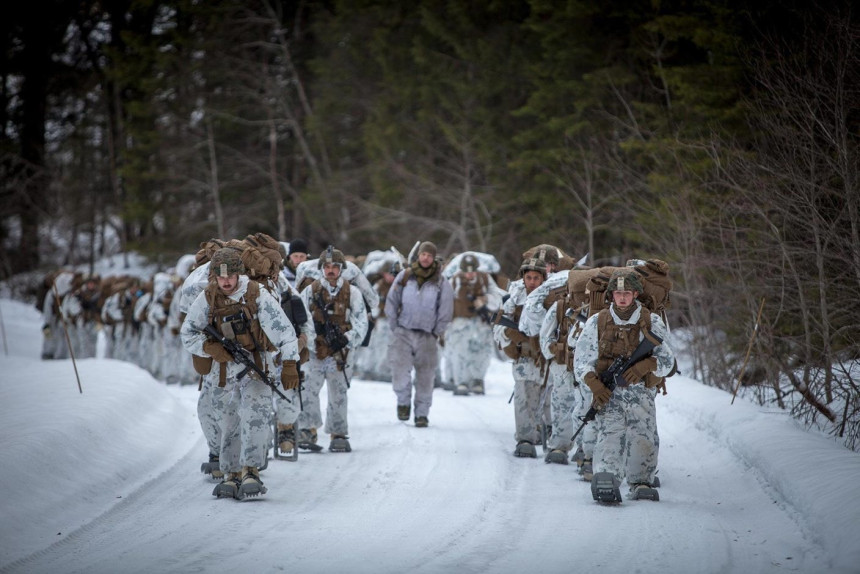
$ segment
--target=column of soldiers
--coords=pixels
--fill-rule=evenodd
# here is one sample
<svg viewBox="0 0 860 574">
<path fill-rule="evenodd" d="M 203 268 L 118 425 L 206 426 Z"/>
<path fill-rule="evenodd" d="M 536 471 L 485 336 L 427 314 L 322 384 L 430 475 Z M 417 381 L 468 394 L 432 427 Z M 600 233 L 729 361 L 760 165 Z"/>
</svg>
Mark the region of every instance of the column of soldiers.
<svg viewBox="0 0 860 574">
<path fill-rule="evenodd" d="M 203 242 L 192 267 L 184 257 L 171 274 L 157 273 L 149 280 L 128 276 L 102 278 L 63 270 L 46 279 L 42 303 L 44 322 L 43 358 L 67 358 L 66 330 L 76 358 L 102 356 L 138 363 L 160 380 L 199 384 L 198 416 L 208 444 L 209 458 L 201 469 L 218 481 L 214 496 L 241 499 L 266 493 L 259 471 L 265 468 L 269 447 L 281 452 L 320 451 L 319 431 L 329 435 L 329 452 L 349 452 L 348 392 L 353 376 L 392 382 L 398 419 L 427 428 L 434 388 L 439 386 L 440 371 L 455 396 L 485 395 L 485 374 L 497 348 L 512 361 L 515 457 L 537 458 L 537 444 L 544 444 L 544 462 L 566 466 L 571 459 L 584 480 L 591 481 L 595 501 L 620 502 L 619 485 L 626 477 L 632 498 L 657 499 L 656 463 L 659 447 L 653 398 L 675 365 L 662 318 L 640 302 L 645 289 L 634 264 L 613 271 L 595 300 L 594 273 L 587 275 L 592 292 L 576 283 L 584 277 L 559 247 L 541 244 L 524 252 L 517 278 L 508 285 L 491 254 L 464 252 L 444 261 L 431 241 L 417 244 L 408 261 L 392 248 L 372 270 L 365 264 L 365 272 L 340 250 L 328 245 L 317 259 L 308 259 L 308 245 L 302 238 L 284 244 L 258 232 L 240 240 Z M 617 374 L 611 389 L 601 378 L 616 358 L 630 356 L 644 338 L 655 343 L 648 356 Z M 321 414 L 320 391 L 327 387 L 326 417 Z"/>
</svg>

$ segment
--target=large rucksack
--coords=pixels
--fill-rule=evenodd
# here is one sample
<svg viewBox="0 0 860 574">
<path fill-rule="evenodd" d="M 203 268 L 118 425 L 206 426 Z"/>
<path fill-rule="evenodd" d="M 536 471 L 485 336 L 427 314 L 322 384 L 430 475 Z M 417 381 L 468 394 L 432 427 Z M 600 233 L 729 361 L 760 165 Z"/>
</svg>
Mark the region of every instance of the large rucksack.
<svg viewBox="0 0 860 574">
<path fill-rule="evenodd" d="M 243 240 L 246 246 L 242 253 L 241 258 L 246 270 L 247 275 L 251 278 L 257 280 L 269 279 L 277 281 L 283 259 L 279 249 L 280 245 L 278 241 L 264 233 L 256 233 L 248 236 Z"/>
<path fill-rule="evenodd" d="M 589 317 L 609 305 L 606 298 L 606 288 L 613 271 L 625 268 L 608 266 L 586 270 L 570 270 L 568 277 L 568 289 L 573 298 L 574 305 L 578 307 L 586 303 L 589 305 Z M 643 286 L 643 292 L 639 294 L 638 300 L 653 313 L 661 313 L 671 306 L 670 295 L 672 287 L 672 282 L 668 275 L 669 265 L 664 261 L 657 259 L 638 261 L 636 265 L 631 266 L 641 279 Z"/>
</svg>

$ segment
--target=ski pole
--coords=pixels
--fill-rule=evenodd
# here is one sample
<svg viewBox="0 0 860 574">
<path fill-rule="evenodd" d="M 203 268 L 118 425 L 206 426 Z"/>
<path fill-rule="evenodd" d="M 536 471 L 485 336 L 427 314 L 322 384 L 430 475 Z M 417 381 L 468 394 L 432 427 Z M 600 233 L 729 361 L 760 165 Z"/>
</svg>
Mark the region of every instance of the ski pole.
<svg viewBox="0 0 860 574">
<path fill-rule="evenodd" d="M 61 304 L 55 282 L 52 287 L 57 307 L 58 313 L 62 323 L 66 342 L 70 353 L 70 357 L 72 361 L 79 391 L 82 395 L 82 390 L 81 383 L 76 365 L 76 361 L 70 339 L 66 322 L 61 309 Z"/>
<path fill-rule="evenodd" d="M 0 332 L 2 332 L 3 343 L 4 351 L 5 355 L 8 356 L 8 351 L 5 327 L 2 315 L 2 311 L 0 311 Z"/>
</svg>

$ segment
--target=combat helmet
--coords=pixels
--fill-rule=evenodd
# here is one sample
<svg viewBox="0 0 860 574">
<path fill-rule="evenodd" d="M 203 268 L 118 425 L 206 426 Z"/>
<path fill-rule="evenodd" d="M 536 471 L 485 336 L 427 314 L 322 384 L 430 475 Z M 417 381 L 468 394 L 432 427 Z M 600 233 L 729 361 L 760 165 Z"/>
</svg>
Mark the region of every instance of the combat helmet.
<svg viewBox="0 0 860 574">
<path fill-rule="evenodd" d="M 634 269 L 622 268 L 614 271 L 611 275 L 605 292 L 609 294 L 615 291 L 635 291 L 642 294 L 644 291 L 642 283 L 638 273 Z"/>
<path fill-rule="evenodd" d="M 461 259 L 459 265 L 460 270 L 464 272 L 474 272 L 478 271 L 479 263 L 478 258 L 474 255 L 470 253 L 466 253 Z"/>
<path fill-rule="evenodd" d="M 210 275 L 225 278 L 235 274 L 243 274 L 245 270 L 240 251 L 231 247 L 223 247 L 214 252 L 211 258 L 210 265 Z"/>
<path fill-rule="evenodd" d="M 519 277 L 521 278 L 529 271 L 535 271 L 539 273 L 546 279 L 547 277 L 547 265 L 545 260 L 535 257 L 527 259 L 525 259 L 522 263 L 519 270 Z"/>
<path fill-rule="evenodd" d="M 340 250 L 336 249 L 330 244 L 320 255 L 318 262 L 318 268 L 323 269 L 324 265 L 331 263 L 338 264 L 342 270 L 345 266 L 346 260 L 344 255 Z"/>
</svg>

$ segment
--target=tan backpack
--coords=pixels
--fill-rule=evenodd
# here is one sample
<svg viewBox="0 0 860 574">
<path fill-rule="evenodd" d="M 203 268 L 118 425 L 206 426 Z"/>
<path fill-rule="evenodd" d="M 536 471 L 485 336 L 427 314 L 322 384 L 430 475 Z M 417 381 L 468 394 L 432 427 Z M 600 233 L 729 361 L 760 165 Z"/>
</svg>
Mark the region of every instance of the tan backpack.
<svg viewBox="0 0 860 574">
<path fill-rule="evenodd" d="M 246 246 L 241 257 L 248 276 L 253 279 L 268 279 L 277 280 L 283 259 L 279 249 L 280 245 L 278 241 L 265 233 L 256 233 L 248 236 L 243 240 Z"/>
<path fill-rule="evenodd" d="M 606 288 L 613 272 L 624 268 L 607 266 L 599 268 L 584 270 L 570 270 L 568 277 L 568 288 L 574 299 L 574 305 L 579 306 L 585 303 L 589 303 L 589 316 L 593 315 L 609 305 L 606 296 Z M 660 313 L 671 306 L 670 295 L 673 284 L 668 275 L 669 265 L 664 261 L 657 259 L 650 259 L 632 267 L 641 278 L 643 286 L 643 292 L 639 294 L 638 300 L 653 313 Z"/>
</svg>

